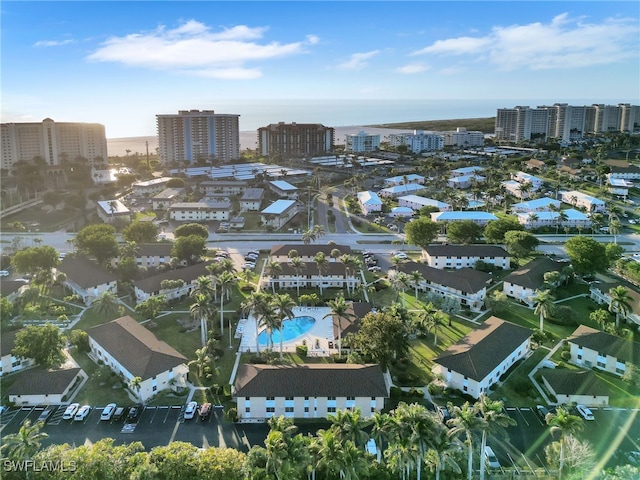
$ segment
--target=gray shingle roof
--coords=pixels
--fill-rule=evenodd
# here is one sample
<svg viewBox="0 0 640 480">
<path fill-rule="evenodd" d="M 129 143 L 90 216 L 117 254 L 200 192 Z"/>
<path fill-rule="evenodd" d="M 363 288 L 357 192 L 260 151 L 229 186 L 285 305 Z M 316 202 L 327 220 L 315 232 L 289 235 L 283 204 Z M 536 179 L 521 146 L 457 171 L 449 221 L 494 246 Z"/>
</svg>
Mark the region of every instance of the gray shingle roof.
<svg viewBox="0 0 640 480">
<path fill-rule="evenodd" d="M 12 351 L 15 346 L 15 341 L 16 335 L 19 330 L 13 331 L 3 331 L 0 337 L 0 356 L 8 355 Z"/>
<path fill-rule="evenodd" d="M 425 280 L 431 283 L 444 286 L 469 294 L 476 293 L 484 288 L 488 287 L 493 278 L 490 274 L 470 268 L 464 268 L 451 271 L 439 269 L 423 264 L 415 262 L 406 262 L 406 263 L 398 265 L 397 269 L 407 274 L 418 271 L 422 274 Z"/>
<path fill-rule="evenodd" d="M 505 321 L 492 315 L 482 325 L 468 334 L 458 342 L 451 346 L 440 355 L 433 360 L 444 367 L 477 381 L 481 381 L 490 373 L 505 359 L 513 353 L 517 347 L 533 334 L 531 330 Z"/>
<path fill-rule="evenodd" d="M 599 396 L 608 395 L 609 392 L 607 386 L 591 371 L 574 371 L 563 369 L 542 369 L 542 376 L 557 394 L 572 395 L 588 395 Z"/>
<path fill-rule="evenodd" d="M 502 247 L 494 245 L 454 245 L 448 244 L 446 245 L 431 245 L 426 247 L 425 250 L 429 256 L 474 257 L 510 257 L 510 254 Z"/>
<path fill-rule="evenodd" d="M 139 376 L 143 380 L 148 379 L 186 362 L 187 358 L 163 341 L 158 339 L 153 333 L 129 316 L 125 316 L 112 321 L 90 328 L 87 333 L 95 341 L 134 376 Z"/>
<path fill-rule="evenodd" d="M 210 275 L 205 267 L 211 263 L 209 262 L 204 262 L 173 270 L 168 270 L 144 279 L 134 281 L 135 286 L 144 292 L 151 293 L 159 291 L 162 280 L 174 280 L 181 279 L 188 283 L 203 275 Z"/>
<path fill-rule="evenodd" d="M 351 314 L 354 318 L 348 319 L 343 317 L 339 319 L 336 315 L 333 315 L 333 329 L 335 338 L 338 338 L 338 322 L 342 331 L 341 335 L 344 336 L 350 333 L 356 333 L 360 327 L 360 321 L 364 316 L 372 311 L 372 307 L 370 303 L 366 302 L 351 302 L 346 314 Z"/>
<path fill-rule="evenodd" d="M 87 288 L 110 283 L 117 280 L 117 276 L 101 267 L 92 261 L 85 257 L 77 256 L 65 256 L 57 270 L 67 275 L 68 280 L 72 281 L 82 288 Z"/>
<path fill-rule="evenodd" d="M 343 263 L 339 262 L 327 262 L 326 269 L 323 273 L 324 276 L 345 276 L 345 267 Z M 315 276 L 319 275 L 318 265 L 314 262 L 303 262 L 305 266 L 300 273 L 301 277 L 311 276 Z M 287 262 L 279 262 L 282 269 L 281 273 L 278 273 L 278 277 L 285 276 L 297 275 L 295 268 Z"/>
<path fill-rule="evenodd" d="M 239 367 L 235 382 L 235 397 L 265 397 L 269 396 L 288 397 L 304 396 L 315 397 L 336 396 L 334 397 L 355 396 L 387 397 L 389 394 L 380 365 L 331 364 L 272 365 L 243 364 Z"/>
<path fill-rule="evenodd" d="M 344 245 L 321 245 L 289 244 L 284 245 L 276 245 L 272 246 L 270 254 L 272 256 L 286 256 L 292 250 L 296 250 L 301 257 L 314 257 L 317 253 L 322 252 L 328 257 L 330 256 L 332 250 L 337 249 L 343 254 L 351 254 L 351 247 Z"/>
<path fill-rule="evenodd" d="M 555 271 L 560 271 L 569 264 L 557 262 L 547 257 L 541 257 L 531 261 L 522 267 L 516 270 L 503 279 L 506 282 L 534 290 L 538 289 L 544 286 L 544 273 Z"/>
<path fill-rule="evenodd" d="M 640 365 L 640 344 L 617 336 L 606 333 L 584 325 L 580 325 L 572 334 L 568 339 L 568 341 L 575 344 L 618 359 L 623 362 L 630 362 L 636 365 Z"/>
<path fill-rule="evenodd" d="M 46 369 L 39 367 L 26 370 L 16 376 L 16 381 L 9 387 L 8 395 L 28 395 L 51 394 L 62 394 L 74 380 L 81 370 L 80 368 L 60 369 Z"/>
</svg>

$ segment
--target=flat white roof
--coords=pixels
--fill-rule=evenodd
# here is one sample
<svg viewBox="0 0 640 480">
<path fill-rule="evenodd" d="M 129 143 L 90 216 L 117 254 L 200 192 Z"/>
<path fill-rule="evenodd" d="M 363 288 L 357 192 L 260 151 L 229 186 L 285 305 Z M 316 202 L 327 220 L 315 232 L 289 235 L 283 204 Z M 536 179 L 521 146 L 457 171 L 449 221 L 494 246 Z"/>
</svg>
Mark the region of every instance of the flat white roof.
<svg viewBox="0 0 640 480">
<path fill-rule="evenodd" d="M 427 187 L 423 186 L 425 185 L 409 183 L 411 184 L 397 185 L 380 190 L 380 192 L 396 193 L 405 192 L 413 192 L 423 190 Z"/>
<path fill-rule="evenodd" d="M 371 205 L 381 205 L 383 202 L 375 192 L 369 191 L 357 192 L 358 199 L 362 204 Z"/>
<path fill-rule="evenodd" d="M 172 179 L 172 177 L 161 177 L 159 178 L 155 178 L 150 180 L 138 182 L 136 182 L 132 185 L 135 187 L 140 187 L 156 185 L 160 184 L 165 183 Z"/>
<path fill-rule="evenodd" d="M 568 192 L 563 192 L 563 196 L 565 196 L 570 199 L 573 195 L 579 199 L 583 199 L 595 204 L 605 204 L 605 202 L 604 201 L 590 195 L 577 191 L 566 191 Z"/>
<path fill-rule="evenodd" d="M 464 174 L 468 174 L 484 170 L 484 168 L 483 167 L 475 166 L 472 166 L 468 167 L 464 167 L 452 170 L 452 172 Z"/>
<path fill-rule="evenodd" d="M 455 183 L 461 182 L 459 183 L 470 181 L 473 179 L 478 180 L 476 181 L 481 181 L 485 180 L 485 177 L 478 175 L 473 174 L 469 175 L 465 175 L 454 177 L 450 177 L 449 180 L 451 182 L 457 182 Z"/>
<path fill-rule="evenodd" d="M 104 212 L 108 214 L 115 214 L 113 215 L 122 214 L 129 214 L 130 210 L 119 200 L 106 200 L 104 201 L 98 201 L 97 203 Z"/>
<path fill-rule="evenodd" d="M 298 188 L 291 184 L 285 181 L 281 180 L 276 180 L 269 182 L 277 188 L 284 191 L 294 191 L 298 190 Z"/>
<path fill-rule="evenodd" d="M 403 200 L 409 202 L 415 203 L 424 206 L 434 206 L 440 208 L 445 208 L 450 206 L 449 204 L 437 200 L 424 197 L 416 195 L 408 195 L 397 198 L 399 200 Z"/>
<path fill-rule="evenodd" d="M 283 213 L 293 206 L 296 202 L 295 200 L 291 200 L 279 199 L 260 212 L 263 214 L 268 214 L 279 215 Z"/>
<path fill-rule="evenodd" d="M 415 174 L 411 174 L 407 175 L 400 175 L 393 177 L 385 179 L 386 184 L 387 183 L 395 183 L 404 182 L 406 177 L 406 179 L 409 182 L 417 180 L 423 180 L 426 178 L 422 176 Z"/>
</svg>

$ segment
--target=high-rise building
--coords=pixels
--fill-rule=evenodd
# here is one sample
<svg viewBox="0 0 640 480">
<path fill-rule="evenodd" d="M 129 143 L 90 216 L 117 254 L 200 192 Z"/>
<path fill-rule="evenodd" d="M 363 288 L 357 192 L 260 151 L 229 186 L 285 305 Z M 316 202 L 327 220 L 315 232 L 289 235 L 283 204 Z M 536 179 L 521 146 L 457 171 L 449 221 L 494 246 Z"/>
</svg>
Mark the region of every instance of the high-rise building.
<svg viewBox="0 0 640 480">
<path fill-rule="evenodd" d="M 258 147 L 260 155 L 266 155 L 271 156 L 278 155 L 286 157 L 291 156 L 305 156 L 331 152 L 334 147 L 334 129 L 320 124 L 304 124 L 279 122 L 258 129 Z"/>
<path fill-rule="evenodd" d="M 356 134 L 347 134 L 345 138 L 345 151 L 353 153 L 372 152 L 378 150 L 380 147 L 380 134 L 368 134 L 364 131 L 360 131 Z"/>
<path fill-rule="evenodd" d="M 32 161 L 37 158 L 41 158 L 50 166 L 56 166 L 66 162 L 86 161 L 92 166 L 99 164 L 106 163 L 108 156 L 105 129 L 103 125 L 95 123 L 82 123 L 56 122 L 48 118 L 41 122 L 27 123 L 4 123 L 0 125 L 1 148 L 0 153 L 0 168 L 9 169 L 18 161 Z"/>
<path fill-rule="evenodd" d="M 156 114 L 160 161 L 165 164 L 176 162 L 199 163 L 227 163 L 240 157 L 239 114 L 217 114 L 212 110 L 187 110 L 172 114 Z"/>
<path fill-rule="evenodd" d="M 640 131 L 640 106 L 627 104 L 618 104 L 622 111 L 621 114 L 621 130 L 625 132 L 629 132 Z"/>
</svg>

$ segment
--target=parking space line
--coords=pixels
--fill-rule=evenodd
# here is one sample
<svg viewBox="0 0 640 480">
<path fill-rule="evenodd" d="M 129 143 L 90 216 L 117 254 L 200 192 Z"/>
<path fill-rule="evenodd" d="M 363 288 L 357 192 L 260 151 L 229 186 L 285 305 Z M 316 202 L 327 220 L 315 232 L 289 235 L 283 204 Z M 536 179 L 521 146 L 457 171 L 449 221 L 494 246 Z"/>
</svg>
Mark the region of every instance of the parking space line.
<svg viewBox="0 0 640 480">
<path fill-rule="evenodd" d="M 520 409 L 516 409 L 518 410 L 518 412 L 524 421 L 526 425 L 526 426 L 530 426 L 529 422 L 527 420 Z"/>
</svg>

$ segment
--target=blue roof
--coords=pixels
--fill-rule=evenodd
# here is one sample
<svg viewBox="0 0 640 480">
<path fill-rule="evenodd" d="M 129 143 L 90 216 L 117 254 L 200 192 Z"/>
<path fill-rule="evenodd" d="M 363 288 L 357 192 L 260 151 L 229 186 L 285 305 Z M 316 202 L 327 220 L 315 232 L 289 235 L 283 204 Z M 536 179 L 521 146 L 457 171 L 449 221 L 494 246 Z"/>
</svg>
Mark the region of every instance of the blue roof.
<svg viewBox="0 0 640 480">
<path fill-rule="evenodd" d="M 476 211 L 450 211 L 448 212 L 438 212 L 432 213 L 432 217 L 440 221 L 470 220 L 476 219 L 481 220 L 495 220 L 498 218 L 490 212 Z"/>
<path fill-rule="evenodd" d="M 284 212 L 297 202 L 295 200 L 291 200 L 279 199 L 260 212 L 263 214 L 271 214 L 278 215 Z"/>
<path fill-rule="evenodd" d="M 518 203 L 512 205 L 512 209 L 534 209 L 547 207 L 552 204 L 558 206 L 562 203 L 558 200 L 547 197 L 537 199 Z"/>
<path fill-rule="evenodd" d="M 273 181 L 269 182 L 277 188 L 284 191 L 293 191 L 298 190 L 298 188 L 291 184 L 285 181 L 281 180 L 275 180 Z"/>
</svg>

